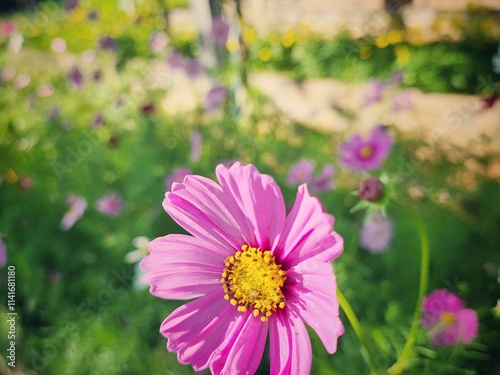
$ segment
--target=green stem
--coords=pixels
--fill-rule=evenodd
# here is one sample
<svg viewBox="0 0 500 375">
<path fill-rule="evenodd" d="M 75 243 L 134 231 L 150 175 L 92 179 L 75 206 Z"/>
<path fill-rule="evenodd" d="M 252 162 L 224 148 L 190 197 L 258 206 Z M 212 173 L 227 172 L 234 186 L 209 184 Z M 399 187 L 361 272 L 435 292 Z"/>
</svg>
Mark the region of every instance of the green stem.
<svg viewBox="0 0 500 375">
<path fill-rule="evenodd" d="M 352 308 L 347 300 L 340 290 L 337 288 L 336 294 L 340 304 L 356 334 L 361 343 L 365 348 L 368 355 L 369 363 L 374 370 L 376 368 L 375 361 L 375 357 L 371 346 L 367 336 L 358 319 Z"/>
<path fill-rule="evenodd" d="M 395 364 L 388 369 L 388 373 L 392 375 L 400 374 L 404 369 L 413 349 L 420 324 L 420 320 L 422 311 L 422 305 L 423 299 L 427 290 L 429 274 L 430 251 L 427 233 L 424 222 L 421 217 L 408 208 L 402 205 L 399 205 L 406 210 L 416 226 L 419 235 L 421 247 L 420 281 L 417 301 L 409 335 L 401 353 Z"/>
</svg>

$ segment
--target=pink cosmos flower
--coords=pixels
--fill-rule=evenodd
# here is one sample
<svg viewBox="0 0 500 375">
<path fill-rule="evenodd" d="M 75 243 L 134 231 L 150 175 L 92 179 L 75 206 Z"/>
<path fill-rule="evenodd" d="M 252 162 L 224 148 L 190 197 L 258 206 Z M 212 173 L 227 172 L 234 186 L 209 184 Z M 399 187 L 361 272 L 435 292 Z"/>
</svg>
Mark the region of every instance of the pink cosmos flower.
<svg viewBox="0 0 500 375">
<path fill-rule="evenodd" d="M 396 112 L 399 112 L 407 110 L 413 108 L 414 104 L 414 101 L 412 95 L 408 92 L 406 90 L 395 97 L 392 103 L 392 110 Z"/>
<path fill-rule="evenodd" d="M 0 268 L 3 268 L 7 262 L 7 251 L 5 242 L 2 239 L 0 235 Z"/>
<path fill-rule="evenodd" d="M 319 193 L 320 192 L 324 192 L 332 190 L 334 186 L 333 179 L 335 172 L 334 166 L 328 163 L 324 165 L 322 170 L 320 174 L 316 176 L 314 176 L 310 184 L 311 194 Z"/>
<path fill-rule="evenodd" d="M 385 87 L 385 85 L 382 81 L 378 79 L 374 79 L 370 84 L 368 91 L 363 97 L 361 107 L 366 107 L 376 103 L 381 100 L 383 91 Z"/>
<path fill-rule="evenodd" d="M 432 344 L 436 346 L 453 346 L 460 343 L 467 344 L 473 341 L 478 332 L 478 320 L 476 312 L 471 309 L 466 309 L 464 301 L 446 289 L 437 289 L 425 298 L 423 302 L 423 308 L 422 325 L 428 332 Z"/>
<path fill-rule="evenodd" d="M 190 141 L 191 148 L 190 155 L 190 160 L 193 162 L 197 162 L 200 160 L 202 151 L 202 136 L 200 132 L 198 131 L 194 131 L 191 136 Z"/>
<path fill-rule="evenodd" d="M 174 49 L 168 57 L 167 60 L 168 65 L 173 69 L 183 69 L 185 64 L 185 60 L 183 56 L 180 51 Z"/>
<path fill-rule="evenodd" d="M 69 206 L 68 210 L 63 217 L 61 221 L 60 226 L 62 230 L 67 230 L 71 228 L 83 215 L 86 210 L 87 206 L 87 201 L 82 197 L 74 194 L 70 194 L 66 201 Z"/>
<path fill-rule="evenodd" d="M 374 212 L 365 222 L 361 230 L 360 237 L 361 235 L 360 243 L 363 248 L 372 253 L 375 254 L 383 252 L 387 250 L 393 236 L 393 224 L 391 220 L 382 216 L 381 212 Z"/>
<path fill-rule="evenodd" d="M 308 184 L 311 194 L 315 194 L 321 192 L 328 191 L 333 189 L 334 166 L 330 164 L 325 164 L 320 174 L 316 176 L 313 176 L 315 165 L 314 161 L 304 158 L 291 167 L 286 180 L 288 185 L 298 185 L 304 183 Z"/>
<path fill-rule="evenodd" d="M 309 195 L 306 184 L 299 187 L 295 203 L 287 216 L 281 190 L 271 176 L 261 174 L 253 165 L 243 166 L 238 162 L 228 169 L 221 165 L 216 168 L 218 183 L 201 176 L 187 176 L 182 183 L 173 184 L 172 191 L 166 193 L 163 207 L 172 218 L 192 235 L 171 234 L 154 240 L 149 244 L 150 254 L 140 264 L 148 272 L 142 280 L 151 285 L 150 292 L 155 296 L 167 299 L 195 299 L 174 311 L 161 325 L 160 331 L 168 340 L 167 349 L 176 352 L 181 363 L 191 364 L 196 371 L 210 368 L 213 374 L 253 374 L 258 368 L 269 333 L 270 374 L 309 374 L 311 367 L 312 354 L 310 341 L 304 322 L 316 331 L 329 353 L 336 352 L 338 337 L 345 331 L 339 316 L 339 304 L 335 295 L 336 283 L 331 263 L 343 250 L 343 239 L 333 229 L 334 217 L 322 211 L 319 201 Z"/>
<path fill-rule="evenodd" d="M 192 79 L 195 79 L 202 75 L 204 71 L 203 67 L 197 60 L 193 58 L 189 58 L 184 65 L 184 69 L 187 76 Z"/>
<path fill-rule="evenodd" d="M 168 35 L 164 32 L 160 31 L 161 32 L 153 32 L 153 33 L 150 38 L 149 43 L 150 48 L 153 52 L 158 54 L 162 52 L 163 52 L 169 41 Z"/>
<path fill-rule="evenodd" d="M 101 213 L 108 216 L 116 216 L 122 211 L 123 207 L 123 200 L 117 193 L 113 193 L 104 196 L 96 202 L 96 209 Z"/>
<path fill-rule="evenodd" d="M 0 27 L 0 36 L 5 37 L 9 37 L 17 28 L 16 24 L 14 22 L 10 21 L 5 21 L 7 22 L 2 23 Z"/>
<path fill-rule="evenodd" d="M 344 143 L 340 147 L 340 162 L 354 171 L 359 172 L 373 170 L 379 168 L 389 155 L 392 148 L 393 138 L 387 131 L 385 126 L 379 125 L 372 130 L 367 140 L 365 140 L 358 134 L 353 135 L 350 140 Z"/>
<path fill-rule="evenodd" d="M 173 169 L 171 174 L 165 178 L 165 190 L 171 190 L 174 182 L 181 183 L 182 183 L 185 177 L 192 174 L 192 172 L 190 168 L 186 167 L 179 167 Z"/>
<path fill-rule="evenodd" d="M 229 25 L 221 18 L 216 18 L 213 20 L 212 31 L 212 36 L 215 43 L 220 46 L 225 46 L 226 43 L 228 38 L 229 32 Z"/>
</svg>

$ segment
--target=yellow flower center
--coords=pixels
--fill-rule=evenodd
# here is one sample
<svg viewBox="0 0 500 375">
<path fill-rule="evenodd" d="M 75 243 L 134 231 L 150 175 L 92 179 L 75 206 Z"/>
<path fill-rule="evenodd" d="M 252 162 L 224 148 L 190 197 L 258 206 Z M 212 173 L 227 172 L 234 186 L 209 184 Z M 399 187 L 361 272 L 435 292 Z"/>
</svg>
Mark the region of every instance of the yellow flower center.
<svg viewBox="0 0 500 375">
<path fill-rule="evenodd" d="M 456 319 L 454 314 L 450 312 L 443 312 L 440 317 L 442 322 L 445 326 L 449 326 L 453 325 Z"/>
<path fill-rule="evenodd" d="M 373 149 L 369 146 L 363 146 L 365 147 L 361 148 L 360 153 L 361 157 L 366 158 L 370 157 L 372 155 L 373 151 Z"/>
<path fill-rule="evenodd" d="M 260 315 L 260 319 L 265 322 L 278 308 L 283 309 L 285 305 L 282 288 L 286 279 L 285 275 L 285 271 L 281 269 L 281 265 L 276 263 L 275 258 L 270 251 L 263 251 L 259 248 L 251 247 L 243 245 L 240 251 L 225 259 L 225 263 L 226 267 L 222 273 L 222 281 L 225 294 L 224 298 L 229 301 L 233 306 L 237 306 L 238 311 L 245 312 L 248 308 L 253 309 L 253 315 L 256 317 Z"/>
</svg>

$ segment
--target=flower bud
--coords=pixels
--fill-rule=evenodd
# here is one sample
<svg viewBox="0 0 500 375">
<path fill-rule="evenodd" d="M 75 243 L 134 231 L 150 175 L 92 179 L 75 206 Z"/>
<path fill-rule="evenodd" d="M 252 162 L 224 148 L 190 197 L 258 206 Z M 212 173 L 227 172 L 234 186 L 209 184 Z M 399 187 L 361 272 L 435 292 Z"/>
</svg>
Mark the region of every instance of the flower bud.
<svg viewBox="0 0 500 375">
<path fill-rule="evenodd" d="M 359 196 L 363 199 L 367 201 L 374 202 L 378 201 L 382 198 L 383 192 L 383 185 L 379 178 L 373 177 L 367 177 L 361 181 L 358 191 Z"/>
</svg>

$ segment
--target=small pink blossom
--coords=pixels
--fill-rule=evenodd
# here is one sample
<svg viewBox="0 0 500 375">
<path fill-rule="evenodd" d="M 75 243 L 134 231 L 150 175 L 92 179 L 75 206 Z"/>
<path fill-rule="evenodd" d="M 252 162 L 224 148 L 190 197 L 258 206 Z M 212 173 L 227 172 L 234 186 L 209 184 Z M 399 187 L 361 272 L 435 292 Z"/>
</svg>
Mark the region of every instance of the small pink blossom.
<svg viewBox="0 0 500 375">
<path fill-rule="evenodd" d="M 385 217 L 379 212 L 375 212 L 369 216 L 369 217 L 365 222 L 360 233 L 360 243 L 361 247 L 373 254 L 381 253 L 388 250 L 389 245 L 393 237 L 393 224 L 391 220 Z"/>
<path fill-rule="evenodd" d="M 216 111 L 221 108 L 224 104 L 226 100 L 228 93 L 228 89 L 224 86 L 220 85 L 216 85 L 211 88 L 207 93 L 205 97 L 204 107 L 207 113 L 211 113 Z"/>
<path fill-rule="evenodd" d="M 7 261 L 7 250 L 6 245 L 1 236 L 0 237 L 0 268 L 2 268 L 6 265 Z"/>
<path fill-rule="evenodd" d="M 122 211 L 123 207 L 123 200 L 119 195 L 115 193 L 110 194 L 106 195 L 99 199 L 96 203 L 96 209 L 101 213 L 108 216 L 116 216 Z"/>
<path fill-rule="evenodd" d="M 168 65 L 173 69 L 184 69 L 185 63 L 186 63 L 184 58 L 180 51 L 177 50 L 173 50 L 168 57 L 167 60 Z"/>
<path fill-rule="evenodd" d="M 17 28 L 17 27 L 15 23 L 11 21 L 6 21 L 0 25 L 0 35 L 5 38 L 10 36 Z"/>
<path fill-rule="evenodd" d="M 48 83 L 47 84 L 43 84 L 38 87 L 37 92 L 38 96 L 41 97 L 48 97 L 54 94 L 55 90 L 54 86 L 52 84 Z"/>
<path fill-rule="evenodd" d="M 60 37 L 57 37 L 53 39 L 51 43 L 51 48 L 53 52 L 58 53 L 62 53 L 66 51 L 67 49 L 67 45 L 65 40 L 64 39 Z"/>
<path fill-rule="evenodd" d="M 467 344 L 473 341 L 478 332 L 478 320 L 476 312 L 471 309 L 466 309 L 464 301 L 454 294 L 445 289 L 438 289 L 423 299 L 423 306 L 422 325 L 428 332 L 431 343 L 436 346 L 454 346 L 460 344 Z"/>
<path fill-rule="evenodd" d="M 74 194 L 70 194 L 66 201 L 69 206 L 69 208 L 63 217 L 61 221 L 60 226 L 62 230 L 67 230 L 71 228 L 83 215 L 86 210 L 87 206 L 87 201 L 82 197 Z"/>
<path fill-rule="evenodd" d="M 340 146 L 340 160 L 342 164 L 356 172 L 368 171 L 378 169 L 387 158 L 392 150 L 393 138 L 388 132 L 386 126 L 380 125 L 374 128 L 366 140 L 358 134 L 353 135 L 349 140 Z"/>
<path fill-rule="evenodd" d="M 399 112 L 407 110 L 413 108 L 414 104 L 414 101 L 412 96 L 409 92 L 405 91 L 399 94 L 393 99 L 392 106 L 392 110 L 396 112 Z"/>
<path fill-rule="evenodd" d="M 84 79 L 83 75 L 80 70 L 77 66 L 73 66 L 68 74 L 68 79 L 70 84 L 77 88 L 78 88 L 82 87 L 84 83 Z"/>
<path fill-rule="evenodd" d="M 115 38 L 112 37 L 108 35 L 101 38 L 98 43 L 99 48 L 101 51 L 105 51 L 114 53 L 117 52 L 118 48 L 118 44 Z"/>
<path fill-rule="evenodd" d="M 184 69 L 187 76 L 192 79 L 195 79 L 202 75 L 204 71 L 203 67 L 197 60 L 193 58 L 189 58 L 186 62 L 184 66 Z"/>
<path fill-rule="evenodd" d="M 169 41 L 168 35 L 164 32 L 160 31 L 161 32 L 153 32 L 153 33 L 150 38 L 149 45 L 151 49 L 154 53 L 158 54 L 162 53 L 165 49 Z"/>
<path fill-rule="evenodd" d="M 361 107 L 366 107 L 376 103 L 381 100 L 383 91 L 385 87 L 385 85 L 382 81 L 378 79 L 375 79 L 369 83 L 368 91 L 363 97 Z"/>
<path fill-rule="evenodd" d="M 291 167 L 286 179 L 288 185 L 298 185 L 303 183 L 307 183 L 312 195 L 318 193 L 328 191 L 333 189 L 334 166 L 330 164 L 325 164 L 320 174 L 316 176 L 313 175 L 315 164 L 311 159 L 304 158 Z"/>
</svg>

